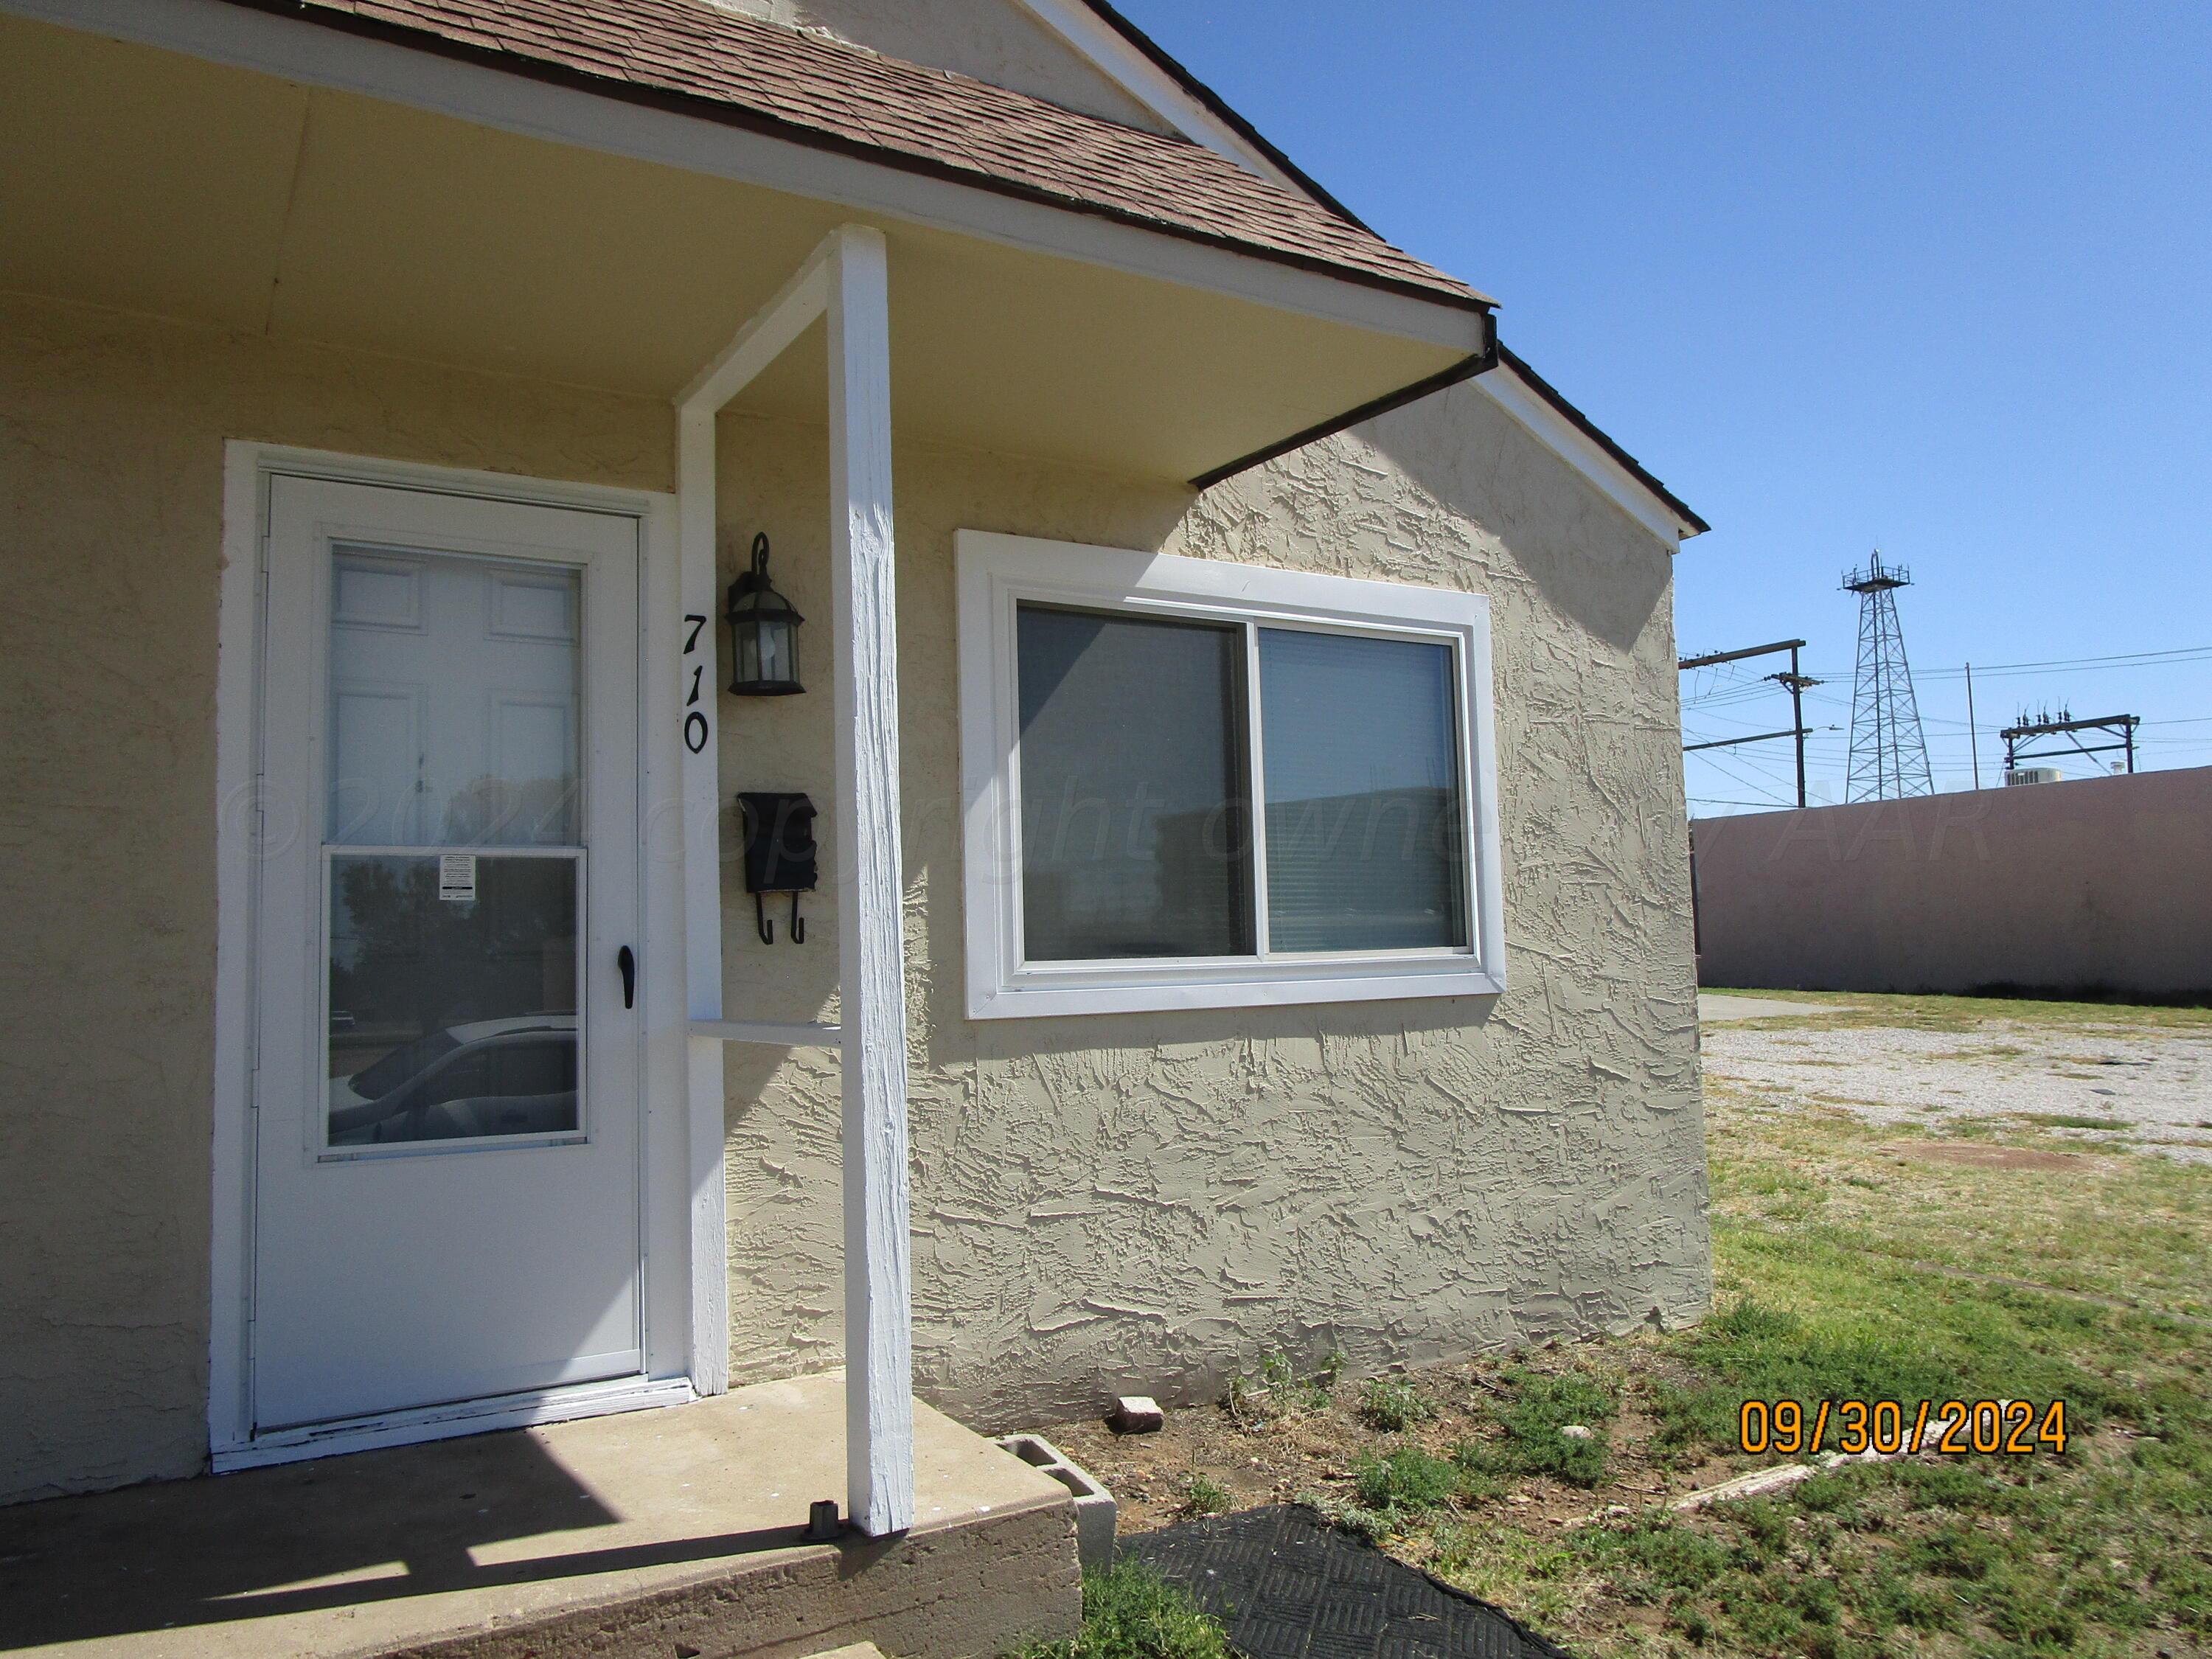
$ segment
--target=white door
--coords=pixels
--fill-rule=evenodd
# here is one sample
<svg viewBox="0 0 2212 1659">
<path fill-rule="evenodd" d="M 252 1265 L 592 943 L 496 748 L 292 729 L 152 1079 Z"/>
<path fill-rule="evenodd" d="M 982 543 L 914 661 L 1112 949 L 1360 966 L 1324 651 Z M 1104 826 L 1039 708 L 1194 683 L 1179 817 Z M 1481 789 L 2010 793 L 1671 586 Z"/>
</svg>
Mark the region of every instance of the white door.
<svg viewBox="0 0 2212 1659">
<path fill-rule="evenodd" d="M 632 998 L 639 914 L 637 520 L 613 514 L 282 476 L 270 483 L 262 724 L 264 814 L 258 919 L 252 1401 L 256 1432 L 630 1376 L 642 1370 L 640 1021 Z"/>
</svg>

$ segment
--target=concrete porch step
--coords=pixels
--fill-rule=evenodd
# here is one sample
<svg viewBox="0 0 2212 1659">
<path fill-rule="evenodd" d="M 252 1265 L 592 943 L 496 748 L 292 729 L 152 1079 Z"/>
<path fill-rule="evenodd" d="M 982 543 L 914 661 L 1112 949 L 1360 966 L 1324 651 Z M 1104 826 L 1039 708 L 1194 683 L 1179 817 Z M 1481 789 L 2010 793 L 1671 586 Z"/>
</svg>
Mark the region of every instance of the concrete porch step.
<svg viewBox="0 0 2212 1659">
<path fill-rule="evenodd" d="M 801 1542 L 810 1501 L 843 1495 L 843 1380 L 835 1374 L 753 1387 L 690 1405 L 0 1509 L 0 1650 L 82 1659 L 336 1659 L 402 1655 L 444 1659 L 959 1659 L 1003 1653 L 1027 1636 L 1072 1634 L 1081 1603 L 1072 1500 L 1065 1486 L 917 1401 L 917 1526 L 898 1539 Z"/>
</svg>

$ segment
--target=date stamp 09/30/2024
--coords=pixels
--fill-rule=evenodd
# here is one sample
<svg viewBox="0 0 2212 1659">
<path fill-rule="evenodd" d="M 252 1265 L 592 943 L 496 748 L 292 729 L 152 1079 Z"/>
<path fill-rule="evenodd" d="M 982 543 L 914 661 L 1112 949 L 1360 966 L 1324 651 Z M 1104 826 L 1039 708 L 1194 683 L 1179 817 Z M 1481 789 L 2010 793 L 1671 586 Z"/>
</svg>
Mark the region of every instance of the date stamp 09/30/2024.
<svg viewBox="0 0 2212 1659">
<path fill-rule="evenodd" d="M 1744 1454 L 1792 1455 L 1818 1451 L 1833 1437 L 1835 1449 L 1848 1455 L 1893 1455 L 1910 1451 L 2011 1455 L 2064 1452 L 2069 1436 L 2065 1401 L 2057 1399 L 2040 1407 L 2028 1401 L 1994 1399 L 1906 1401 L 1851 1400 L 1807 1401 L 1750 1400 L 1744 1401 L 1739 1417 L 1739 1445 Z"/>
</svg>

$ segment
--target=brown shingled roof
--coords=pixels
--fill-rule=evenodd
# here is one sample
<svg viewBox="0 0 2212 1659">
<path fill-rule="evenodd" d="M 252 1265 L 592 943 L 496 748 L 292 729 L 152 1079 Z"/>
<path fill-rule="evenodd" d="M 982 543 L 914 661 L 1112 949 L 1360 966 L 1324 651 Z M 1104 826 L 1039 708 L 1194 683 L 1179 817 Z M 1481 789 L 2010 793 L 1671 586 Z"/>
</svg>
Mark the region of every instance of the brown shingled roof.
<svg viewBox="0 0 2212 1659">
<path fill-rule="evenodd" d="M 310 20 L 629 98 L 663 104 L 906 168 L 1113 218 L 1459 307 L 1486 307 L 1486 298 L 1302 194 L 1254 175 L 1203 146 L 1110 122 L 966 76 L 890 58 L 818 35 L 751 19 L 690 0 L 236 0 L 256 9 Z"/>
</svg>

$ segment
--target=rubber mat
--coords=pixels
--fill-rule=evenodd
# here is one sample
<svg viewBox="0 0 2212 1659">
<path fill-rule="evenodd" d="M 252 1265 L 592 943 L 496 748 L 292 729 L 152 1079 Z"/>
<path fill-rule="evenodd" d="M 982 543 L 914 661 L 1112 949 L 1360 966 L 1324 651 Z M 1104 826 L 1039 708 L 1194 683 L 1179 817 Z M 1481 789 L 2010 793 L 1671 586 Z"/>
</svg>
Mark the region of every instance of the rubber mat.
<svg viewBox="0 0 2212 1659">
<path fill-rule="evenodd" d="M 1500 1611 L 1393 1559 L 1358 1538 L 1330 1527 L 1311 1508 L 1276 1505 L 1121 1538 L 1118 1553 L 1146 1561 L 1170 1582 L 1183 1588 L 1223 1625 L 1231 1645 L 1250 1659 L 1571 1659 L 1563 1650 L 1524 1628 Z"/>
</svg>

